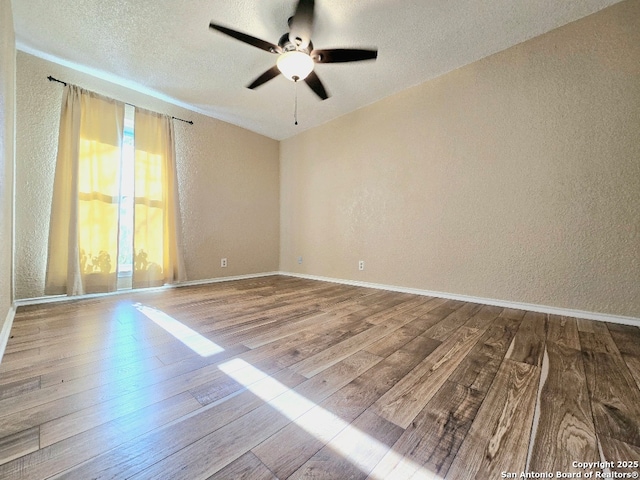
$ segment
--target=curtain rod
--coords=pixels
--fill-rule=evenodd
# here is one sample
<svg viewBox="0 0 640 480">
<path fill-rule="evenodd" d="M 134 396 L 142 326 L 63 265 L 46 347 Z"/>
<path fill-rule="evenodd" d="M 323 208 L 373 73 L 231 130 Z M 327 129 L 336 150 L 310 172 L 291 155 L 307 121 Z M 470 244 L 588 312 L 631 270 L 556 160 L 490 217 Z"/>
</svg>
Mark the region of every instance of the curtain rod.
<svg viewBox="0 0 640 480">
<path fill-rule="evenodd" d="M 66 82 L 62 81 L 51 76 L 49 76 L 46 78 L 50 81 L 52 81 L 60 83 L 66 86 L 67 84 Z M 177 120 L 193 125 L 195 123 L 192 121 L 186 120 L 173 116 L 171 116 L 171 118 Z M 125 102 L 125 104 L 135 107 L 137 107 L 135 105 Z"/>
</svg>

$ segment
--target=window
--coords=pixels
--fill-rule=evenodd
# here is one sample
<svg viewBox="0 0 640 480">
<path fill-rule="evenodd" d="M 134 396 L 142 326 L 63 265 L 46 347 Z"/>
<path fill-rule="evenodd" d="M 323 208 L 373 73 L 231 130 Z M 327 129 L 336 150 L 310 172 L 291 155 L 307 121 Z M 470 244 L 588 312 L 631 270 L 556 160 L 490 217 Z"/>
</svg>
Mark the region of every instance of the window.
<svg viewBox="0 0 640 480">
<path fill-rule="evenodd" d="M 72 85 L 66 85 L 63 98 L 50 230 L 45 293 L 75 295 L 106 292 L 118 289 L 152 287 L 183 280 L 185 276 L 179 242 L 180 228 L 175 167 L 174 135 L 171 117 L 130 106 Z"/>
<path fill-rule="evenodd" d="M 134 159 L 135 155 L 134 142 L 134 132 L 135 110 L 131 105 L 125 105 L 123 139 L 121 161 L 121 168 L 118 228 L 119 232 L 118 269 L 118 289 L 132 288 L 133 258 L 134 201 Z"/>
</svg>

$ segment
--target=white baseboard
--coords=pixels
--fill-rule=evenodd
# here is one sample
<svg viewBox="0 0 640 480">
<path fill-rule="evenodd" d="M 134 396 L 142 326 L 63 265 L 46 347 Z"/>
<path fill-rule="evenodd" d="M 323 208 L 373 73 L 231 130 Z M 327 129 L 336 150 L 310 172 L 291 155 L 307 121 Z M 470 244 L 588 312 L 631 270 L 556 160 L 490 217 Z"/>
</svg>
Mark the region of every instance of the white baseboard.
<svg viewBox="0 0 640 480">
<path fill-rule="evenodd" d="M 275 270 L 274 272 L 268 272 L 253 274 L 248 274 L 236 276 L 222 277 L 214 278 L 212 279 L 198 280 L 182 282 L 173 286 L 177 287 L 203 285 L 230 281 L 250 279 L 278 275 L 281 273 Z"/>
<path fill-rule="evenodd" d="M 120 290 L 115 292 L 103 293 L 89 294 L 78 296 L 55 295 L 22 299 L 15 300 L 15 306 L 23 306 L 41 304 L 45 304 L 103 297 L 113 296 L 125 294 L 130 294 L 136 292 L 144 292 L 198 285 L 202 285 L 223 282 L 238 280 L 257 278 L 281 274 L 278 272 L 262 272 L 264 273 L 249 274 L 200 280 L 188 281 L 152 288 Z"/>
<path fill-rule="evenodd" d="M 629 325 L 640 327 L 640 318 L 577 310 L 543 305 L 523 303 L 503 300 L 478 297 L 397 286 L 373 283 L 280 271 L 259 273 L 190 281 L 139 291 L 148 291 L 209 284 L 279 275 L 376 289 L 456 300 L 487 305 L 559 315 L 570 317 Z M 12 323 L 16 306 L 52 303 L 73 300 L 131 293 L 132 289 L 117 292 L 71 297 L 64 295 L 15 300 L 14 307 L 10 311 Z M 1 341 L 4 337 L 7 320 L 0 336 Z M 0 352 L 4 351 L 4 345 L 0 343 Z M 8 330 L 6 334 L 8 339 Z"/>
<path fill-rule="evenodd" d="M 622 324 L 640 327 L 640 318 L 630 317 L 556 307 L 486 298 L 455 294 L 396 286 L 364 282 L 288 272 L 278 272 L 282 275 L 294 277 L 369 288 L 449 299 L 515 309 L 531 311 L 577 318 Z"/>
<path fill-rule="evenodd" d="M 0 330 L 0 363 L 1 363 L 10 335 L 10 333 L 13 322 L 15 316 L 16 308 L 15 306 L 11 306 L 8 312 Z"/>
</svg>

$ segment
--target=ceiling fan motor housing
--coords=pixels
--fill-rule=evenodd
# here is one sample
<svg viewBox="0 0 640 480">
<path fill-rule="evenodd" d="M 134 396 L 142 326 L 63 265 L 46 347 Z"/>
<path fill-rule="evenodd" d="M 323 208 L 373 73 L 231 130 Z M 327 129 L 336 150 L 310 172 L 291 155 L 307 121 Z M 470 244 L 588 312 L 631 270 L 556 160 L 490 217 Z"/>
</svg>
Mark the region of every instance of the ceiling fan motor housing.
<svg viewBox="0 0 640 480">
<path fill-rule="evenodd" d="M 300 51 L 309 55 L 313 49 L 313 45 L 311 40 L 306 48 L 302 48 L 295 42 L 290 40 L 288 32 L 281 36 L 278 42 L 278 46 L 282 48 L 283 52 L 286 52 L 296 50 Z"/>
</svg>

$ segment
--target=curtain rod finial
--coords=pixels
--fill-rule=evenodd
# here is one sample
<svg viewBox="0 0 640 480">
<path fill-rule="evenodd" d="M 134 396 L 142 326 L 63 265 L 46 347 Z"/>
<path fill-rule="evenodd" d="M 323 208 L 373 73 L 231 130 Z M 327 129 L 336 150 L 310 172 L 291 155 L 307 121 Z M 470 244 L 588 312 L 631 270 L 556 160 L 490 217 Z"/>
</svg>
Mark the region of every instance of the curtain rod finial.
<svg viewBox="0 0 640 480">
<path fill-rule="evenodd" d="M 50 75 L 46 78 L 50 81 L 54 81 L 62 84 L 66 86 L 67 84 L 67 83 L 62 81 L 55 78 Z"/>
</svg>

